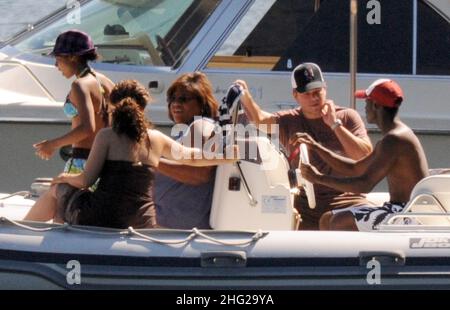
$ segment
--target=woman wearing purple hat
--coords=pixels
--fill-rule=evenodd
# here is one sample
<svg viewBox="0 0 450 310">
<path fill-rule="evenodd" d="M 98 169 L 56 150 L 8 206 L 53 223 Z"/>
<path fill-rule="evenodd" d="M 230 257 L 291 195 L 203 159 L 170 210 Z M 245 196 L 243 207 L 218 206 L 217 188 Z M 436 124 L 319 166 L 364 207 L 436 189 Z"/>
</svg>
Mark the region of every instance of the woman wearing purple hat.
<svg viewBox="0 0 450 310">
<path fill-rule="evenodd" d="M 68 30 L 57 37 L 54 48 L 50 54 L 56 58 L 55 65 L 65 78 L 76 77 L 67 96 L 63 107 L 65 115 L 71 119 L 71 130 L 66 134 L 56 138 L 45 140 L 35 144 L 36 153 L 40 158 L 48 160 L 58 148 L 67 145 L 72 145 L 73 150 L 71 158 L 67 162 L 63 172 L 78 173 L 84 170 L 84 166 L 97 132 L 108 124 L 108 109 L 107 99 L 114 85 L 112 81 L 102 74 L 95 72 L 89 67 L 88 62 L 97 59 L 98 55 L 91 38 L 86 33 L 76 30 Z"/>
</svg>

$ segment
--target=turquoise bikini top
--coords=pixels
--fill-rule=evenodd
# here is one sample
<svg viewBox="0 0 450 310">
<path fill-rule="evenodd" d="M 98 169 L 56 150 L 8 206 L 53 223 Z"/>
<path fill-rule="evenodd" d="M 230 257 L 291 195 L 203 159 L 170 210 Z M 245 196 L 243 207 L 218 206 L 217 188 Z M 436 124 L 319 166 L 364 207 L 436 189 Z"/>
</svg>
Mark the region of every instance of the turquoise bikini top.
<svg viewBox="0 0 450 310">
<path fill-rule="evenodd" d="M 67 95 L 67 96 L 63 106 L 63 111 L 65 115 L 69 118 L 73 118 L 77 116 L 78 116 L 78 111 L 75 105 L 70 101 L 69 95 Z M 99 86 L 99 89 L 102 95 L 102 100 L 103 102 L 104 100 L 104 90 L 98 78 L 91 69 L 90 67 L 86 67 L 81 73 L 80 71 L 79 77 L 82 77 L 89 73 L 93 74 L 97 81 Z M 104 105 L 102 101 L 102 106 L 103 108 L 103 104 Z"/>
<path fill-rule="evenodd" d="M 77 109 L 70 100 L 68 95 L 63 106 L 63 111 L 65 115 L 69 118 L 73 118 L 77 116 L 78 116 L 78 111 Z"/>
</svg>

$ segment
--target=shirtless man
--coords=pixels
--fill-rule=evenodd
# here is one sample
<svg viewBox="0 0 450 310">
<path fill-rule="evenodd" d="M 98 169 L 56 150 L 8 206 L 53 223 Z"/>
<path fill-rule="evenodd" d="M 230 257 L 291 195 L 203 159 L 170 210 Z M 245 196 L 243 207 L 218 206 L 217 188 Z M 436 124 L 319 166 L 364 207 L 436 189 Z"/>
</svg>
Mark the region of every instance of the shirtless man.
<svg viewBox="0 0 450 310">
<path fill-rule="evenodd" d="M 379 79 L 365 90 L 358 91 L 354 94 L 357 98 L 366 99 L 366 114 L 368 123 L 374 123 L 380 128 L 383 135 L 382 139 L 376 144 L 374 151 L 365 157 L 357 161 L 340 156 L 323 147 L 309 136 L 299 132 L 292 144 L 306 143 L 310 150 L 316 151 L 323 160 L 336 170 L 351 177 L 338 177 L 322 174 L 314 167 L 310 165 L 301 165 L 301 171 L 303 176 L 311 182 L 325 185 L 345 192 L 366 193 L 371 191 L 376 184 L 386 177 L 388 181 L 390 200 L 379 207 L 360 206 L 333 210 L 326 213 L 320 218 L 320 228 L 335 230 L 372 230 L 385 219 L 387 215 L 401 211 L 409 200 L 413 188 L 420 180 L 428 175 L 428 167 L 425 154 L 419 140 L 410 128 L 400 120 L 397 114 L 399 107 L 403 100 L 403 94 L 401 88 L 394 80 Z"/>
</svg>

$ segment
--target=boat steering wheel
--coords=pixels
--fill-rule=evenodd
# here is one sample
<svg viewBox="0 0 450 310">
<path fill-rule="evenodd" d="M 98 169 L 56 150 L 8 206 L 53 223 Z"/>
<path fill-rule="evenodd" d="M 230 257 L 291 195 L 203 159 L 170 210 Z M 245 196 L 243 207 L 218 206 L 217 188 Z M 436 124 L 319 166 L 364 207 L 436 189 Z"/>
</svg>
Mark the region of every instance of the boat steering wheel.
<svg viewBox="0 0 450 310">
<path fill-rule="evenodd" d="M 314 209 L 316 206 L 316 202 L 314 189 L 314 185 L 303 177 L 300 177 L 300 183 L 303 187 L 305 191 L 307 197 L 308 203 L 310 209 Z M 300 146 L 299 165 L 299 171 L 301 163 L 310 164 L 309 160 L 308 151 L 306 144 L 302 143 Z"/>
</svg>

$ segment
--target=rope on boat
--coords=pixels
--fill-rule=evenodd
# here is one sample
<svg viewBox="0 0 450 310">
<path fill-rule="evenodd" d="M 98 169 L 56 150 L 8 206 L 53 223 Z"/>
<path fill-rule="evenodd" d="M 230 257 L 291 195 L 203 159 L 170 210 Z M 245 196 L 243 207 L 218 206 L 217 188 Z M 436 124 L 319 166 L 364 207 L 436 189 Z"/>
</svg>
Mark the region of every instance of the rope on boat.
<svg viewBox="0 0 450 310">
<path fill-rule="evenodd" d="M 140 237 L 144 239 L 145 240 L 161 244 L 179 244 L 186 243 L 194 239 L 197 235 L 195 232 L 192 232 L 187 238 L 180 240 L 175 241 L 175 240 L 170 241 L 157 239 L 138 232 L 132 227 L 128 227 L 128 233 L 131 235 L 135 235 Z"/>
<path fill-rule="evenodd" d="M 33 227 L 5 217 L 0 217 L 0 223 L 5 221 L 24 229 L 37 232 L 45 232 L 55 230 L 65 230 L 85 233 L 109 236 L 138 236 L 144 240 L 160 244 L 165 244 L 170 245 L 187 243 L 198 237 L 200 237 L 215 243 L 228 246 L 242 246 L 257 242 L 259 240 L 265 237 L 269 233 L 258 230 L 249 240 L 241 241 L 225 241 L 214 238 L 195 228 L 192 229 L 188 237 L 180 240 L 166 240 L 154 238 L 137 231 L 132 227 L 130 227 L 126 230 L 115 232 L 106 232 L 80 228 L 71 226 L 68 222 L 61 225 L 51 227 L 39 228 Z"/>
<path fill-rule="evenodd" d="M 260 230 L 255 233 L 249 240 L 245 241 L 229 242 L 220 240 L 212 237 L 200 231 L 196 228 L 193 228 L 191 234 L 186 238 L 182 240 L 174 241 L 158 240 L 160 239 L 153 238 L 138 232 L 132 227 L 129 227 L 128 230 L 132 235 L 136 235 L 146 240 L 158 243 L 165 244 L 179 244 L 189 242 L 197 237 L 201 237 L 208 240 L 218 244 L 229 246 L 238 246 L 250 244 L 256 242 L 266 236 L 267 232 L 265 233 Z"/>
<path fill-rule="evenodd" d="M 269 233 L 265 232 L 262 232 L 262 230 L 258 230 L 252 237 L 250 240 L 239 242 L 241 241 L 235 242 L 230 242 L 224 241 L 211 237 L 200 231 L 196 228 L 191 229 L 195 234 L 213 242 L 216 243 L 223 245 L 232 246 L 246 245 L 255 242 L 264 237 Z"/>
<path fill-rule="evenodd" d="M 63 227 L 64 225 L 60 227 L 54 227 L 38 228 L 32 227 L 28 225 L 26 225 L 10 219 L 6 217 L 0 217 L 0 220 L 1 222 L 6 221 L 11 223 L 12 224 L 25 229 L 37 232 L 44 232 L 53 230 L 58 229 L 63 229 L 66 227 Z"/>
</svg>

